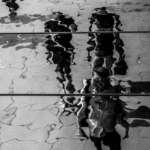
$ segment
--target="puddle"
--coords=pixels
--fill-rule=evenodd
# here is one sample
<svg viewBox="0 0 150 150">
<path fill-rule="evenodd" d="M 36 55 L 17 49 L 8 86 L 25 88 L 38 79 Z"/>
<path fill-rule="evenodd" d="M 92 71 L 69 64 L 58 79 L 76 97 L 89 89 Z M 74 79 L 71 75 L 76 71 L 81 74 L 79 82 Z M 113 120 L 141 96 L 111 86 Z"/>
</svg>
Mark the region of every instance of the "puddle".
<svg viewBox="0 0 150 150">
<path fill-rule="evenodd" d="M 0 79 L 1 92 L 14 93 L 88 93 L 150 93 L 149 72 L 149 36 L 137 34 L 87 34 L 83 35 L 65 34 L 60 34 L 54 35 L 50 32 L 78 32 L 78 30 L 91 31 L 118 31 L 136 29 L 143 30 L 149 29 L 149 4 L 144 2 L 142 3 L 124 2 L 118 1 L 118 3 L 107 1 L 105 8 L 103 4 L 96 2 L 92 4 L 90 1 L 64 2 L 60 11 L 51 11 L 60 6 L 61 1 L 46 1 L 41 0 L 36 3 L 36 9 L 41 9 L 45 15 L 39 14 L 35 14 L 34 10 L 28 9 L 28 15 L 20 13 L 23 8 L 24 4 L 28 5 L 32 4 L 34 8 L 35 2 L 26 1 L 4 0 L 1 2 L 9 8 L 9 16 L 4 16 L 0 18 L 1 30 L 8 31 L 28 31 L 37 32 L 39 29 L 50 34 L 47 35 L 0 35 Z M 148 145 L 150 124 L 150 109 L 149 98 L 141 97 L 120 97 L 116 96 L 98 97 L 77 97 L 69 96 L 67 97 L 9 97 L 5 98 L 1 97 L 0 105 L 1 135 L 1 148 L 10 150 L 16 149 L 41 149 L 46 150 L 50 149 L 75 150 L 79 149 L 84 150 L 123 150 L 138 149 L 148 149 Z M 137 149 L 136 145 L 136 141 L 142 142 Z M 76 9 L 69 12 L 67 7 Z M 78 8 L 80 12 L 75 12 Z M 84 2 L 86 5 L 84 9 Z"/>
</svg>

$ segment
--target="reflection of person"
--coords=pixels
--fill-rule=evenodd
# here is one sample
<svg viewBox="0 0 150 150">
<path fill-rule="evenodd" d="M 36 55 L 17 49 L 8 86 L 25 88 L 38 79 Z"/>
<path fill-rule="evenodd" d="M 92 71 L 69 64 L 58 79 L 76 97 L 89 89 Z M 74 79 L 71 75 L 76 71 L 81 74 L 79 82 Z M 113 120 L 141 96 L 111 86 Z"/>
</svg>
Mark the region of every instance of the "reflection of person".
<svg viewBox="0 0 150 150">
<path fill-rule="evenodd" d="M 95 50 L 95 60 L 93 61 L 93 65 L 101 67 L 105 65 L 112 73 L 110 74 L 118 74 L 125 75 L 126 73 L 127 68 L 128 68 L 126 63 L 124 59 L 125 57 L 123 48 L 123 43 L 119 36 L 119 34 L 115 34 L 109 33 L 111 34 L 106 34 L 96 33 L 95 36 L 95 44 L 91 44 L 94 46 L 87 48 L 88 51 Z M 90 19 L 90 24 L 89 31 L 91 31 L 94 24 L 96 25 L 97 29 L 96 31 L 112 31 L 117 30 L 119 31 L 120 29 L 118 28 L 121 24 L 119 20 L 119 16 L 115 14 L 107 12 L 105 7 L 101 7 L 103 8 L 96 8 L 95 10 L 96 12 L 92 14 L 92 16 Z M 113 57 L 114 50 L 116 50 L 118 52 L 119 56 L 118 61 L 117 59 Z M 91 43 L 94 41 L 92 37 L 92 40 L 88 41 Z"/>
<path fill-rule="evenodd" d="M 102 142 L 103 144 L 104 145 L 109 146 L 110 150 L 121 150 L 121 146 L 120 142 L 121 144 L 121 140 L 120 136 L 116 131 L 115 129 L 114 131 L 108 133 L 103 137 L 101 138 L 93 137 L 91 135 L 90 139 L 94 142 L 94 144 L 97 149 L 98 150 L 103 150 L 102 147 Z"/>
<path fill-rule="evenodd" d="M 45 53 L 48 55 L 46 59 L 48 60 L 46 61 L 50 63 L 52 62 L 57 65 L 56 71 L 58 75 L 57 79 L 61 82 L 65 81 L 67 78 L 70 82 L 71 78 L 71 74 L 70 76 L 71 69 L 70 66 L 76 64 L 73 62 L 74 56 L 74 51 L 73 53 L 74 48 L 70 42 L 72 38 L 72 35 L 70 34 L 58 34 L 56 35 L 50 36 L 50 38 L 46 42 L 47 46 L 46 47 L 48 50 L 49 51 Z M 71 18 L 66 18 L 64 14 L 60 12 L 53 12 L 53 19 L 45 23 L 45 31 L 59 32 L 66 32 L 64 31 L 70 32 L 73 30 L 77 30 L 77 28 L 75 24 L 73 19 L 70 17 Z M 50 60 L 51 58 L 51 62 Z M 61 46 L 63 47 L 60 47 Z"/>
<path fill-rule="evenodd" d="M 105 136 L 106 133 L 111 132 L 113 131 L 115 126 L 116 126 L 117 122 L 118 121 L 126 130 L 126 132 L 124 138 L 127 138 L 128 136 L 128 131 L 129 127 L 128 123 L 124 119 L 125 112 L 123 108 L 123 104 L 121 100 L 120 101 L 117 97 L 115 101 L 114 98 L 106 97 L 97 97 L 97 96 L 91 98 L 89 103 L 90 105 L 90 110 L 91 110 L 89 115 L 88 120 L 90 126 L 91 132 L 91 136 L 98 137 L 100 138 Z"/>
<path fill-rule="evenodd" d="M 82 98 L 81 96 L 81 101 L 79 102 L 80 108 L 78 111 L 77 115 L 78 135 L 86 137 L 86 136 L 81 128 L 82 127 L 81 122 L 86 116 L 85 112 L 88 108 L 90 110 L 87 121 L 90 127 L 91 131 L 91 136 L 99 137 L 103 137 L 108 131 L 110 132 L 113 130 L 117 120 L 122 126 L 126 128 L 126 132 L 125 139 L 128 135 L 128 124 L 123 118 L 125 114 L 122 102 L 120 101 L 118 96 L 113 96 L 111 99 L 110 96 L 105 97 L 101 96 L 97 96 L 91 98 L 84 96 Z M 109 78 L 109 70 L 106 68 L 101 67 L 103 68 L 97 68 L 96 72 L 93 78 L 88 80 L 83 79 L 83 85 L 84 85 L 81 91 L 81 93 L 122 93 L 126 92 L 127 93 L 129 92 L 128 88 L 121 86 L 120 83 L 121 81 L 117 79 L 118 78 L 111 76 Z"/>
<path fill-rule="evenodd" d="M 108 30 L 106 31 L 111 30 L 109 31 L 113 30 L 114 27 L 115 29 L 119 30 L 118 27 L 121 24 L 119 20 L 119 16 L 115 14 L 111 13 L 109 13 L 106 11 L 106 7 L 103 7 L 94 9 L 95 11 L 95 13 L 93 13 L 91 18 L 90 19 L 89 17 L 91 26 L 89 28 L 91 32 L 93 22 L 97 27 L 99 29 Z"/>
<path fill-rule="evenodd" d="M 19 7 L 19 6 L 15 1 L 17 0 L 3 0 L 3 2 L 5 2 L 7 7 L 9 7 L 9 11 L 12 12 L 8 15 L 11 17 L 15 17 L 17 15 L 16 11 Z"/>
</svg>

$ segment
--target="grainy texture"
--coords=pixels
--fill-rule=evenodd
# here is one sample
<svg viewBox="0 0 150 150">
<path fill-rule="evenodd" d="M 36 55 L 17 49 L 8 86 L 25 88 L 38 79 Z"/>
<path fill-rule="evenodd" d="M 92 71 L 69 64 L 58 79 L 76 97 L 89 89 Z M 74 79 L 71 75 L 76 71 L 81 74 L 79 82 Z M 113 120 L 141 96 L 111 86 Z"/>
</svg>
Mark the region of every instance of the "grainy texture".
<svg viewBox="0 0 150 150">
<path fill-rule="evenodd" d="M 61 99 L 58 97 L 0 97 L 0 149 L 3 150 L 87 150 L 96 150 L 94 143 L 90 140 L 76 135 L 77 125 L 76 115 L 70 106 L 65 108 L 69 110 L 64 112 L 65 105 L 70 105 L 63 102 L 63 100 L 68 102 L 78 101 L 78 98 L 71 99 L 65 97 Z M 56 64 L 46 64 L 46 40 L 45 35 L 0 35 L 0 93 L 65 93 L 69 93 L 73 92 L 76 93 L 83 88 L 83 79 L 88 79 L 92 78 L 92 65 L 95 55 L 93 51 L 90 51 L 91 61 L 88 61 L 88 53 L 87 49 L 90 38 L 87 34 L 73 35 L 70 43 L 74 48 L 74 57 L 73 62 L 77 65 L 70 65 L 71 71 L 72 81 L 68 80 L 61 82 L 56 78 L 61 76 L 55 72 Z M 150 0 L 31 0 L 17 0 L 12 3 L 5 0 L 0 0 L 0 32 L 44 32 L 45 28 L 44 24 L 48 21 L 53 18 L 52 13 L 58 11 L 69 17 L 72 17 L 77 27 L 77 31 L 88 31 L 90 24 L 89 19 L 95 8 L 106 7 L 109 13 L 113 13 L 119 15 L 121 24 L 120 29 L 125 31 L 140 30 L 149 30 L 150 26 Z M 150 51 L 150 34 L 120 34 L 120 38 L 124 44 L 125 61 L 128 67 L 127 75 L 116 75 L 116 77 L 123 81 L 122 84 L 127 87 L 132 87 L 132 91 L 142 93 L 150 93 L 150 89 L 149 85 L 150 79 Z M 149 134 L 150 130 L 150 104 L 149 97 L 120 97 L 121 100 L 126 103 L 126 111 L 129 112 L 126 117 L 130 126 L 129 131 L 129 138 L 123 140 L 125 131 L 123 127 L 117 124 L 115 128 L 121 137 L 121 150 L 150 150 L 150 138 Z M 86 126 L 84 130 L 87 136 L 89 136 L 89 130 Z M 109 150 L 109 146 L 102 145 L 103 150 Z M 96 29 L 93 25 L 92 31 Z M 117 56 L 116 51 L 113 56 Z M 126 82 L 130 80 L 132 82 Z"/>
</svg>

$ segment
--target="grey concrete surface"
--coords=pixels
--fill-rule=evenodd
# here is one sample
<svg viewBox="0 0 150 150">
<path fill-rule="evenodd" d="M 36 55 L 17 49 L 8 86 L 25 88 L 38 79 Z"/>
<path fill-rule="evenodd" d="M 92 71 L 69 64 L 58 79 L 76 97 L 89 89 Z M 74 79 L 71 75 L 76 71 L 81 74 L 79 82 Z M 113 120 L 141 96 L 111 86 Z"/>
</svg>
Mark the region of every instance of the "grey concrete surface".
<svg viewBox="0 0 150 150">
<path fill-rule="evenodd" d="M 61 114 L 63 105 L 58 97 L 0 97 L 0 150 L 96 150 L 96 149 L 92 141 L 83 139 L 75 135 L 77 127 L 75 115 L 72 112 L 68 117 L 66 113 Z M 93 11 L 94 8 L 106 6 L 109 12 L 118 14 L 122 23 L 121 29 L 126 31 L 133 30 L 150 30 L 150 0 L 31 0 L 15 0 L 19 7 L 17 11 L 17 15 L 15 19 L 10 19 L 8 16 L 10 12 L 4 2 L 0 1 L 0 32 L 40 32 L 44 31 L 44 23 L 51 19 L 51 13 L 54 11 L 59 11 L 72 17 L 78 26 L 78 31 L 87 31 L 90 25 L 88 19 Z M 20 93 L 63 93 L 63 87 L 56 78 L 56 73 L 54 72 L 56 65 L 49 65 L 45 64 L 46 54 L 45 56 L 46 49 L 43 44 L 45 35 L 19 35 L 4 35 L 0 37 L 0 93 L 7 93 L 11 92 Z M 119 34 L 124 43 L 125 59 L 129 67 L 127 76 L 116 76 L 124 81 L 128 80 L 137 81 L 150 81 L 149 71 L 150 73 L 150 34 Z M 71 72 L 76 91 L 76 92 L 83 87 L 82 82 L 83 79 L 92 77 L 92 68 L 91 63 L 86 60 L 87 54 L 86 47 L 88 47 L 87 42 L 90 38 L 86 35 L 73 35 L 72 44 L 75 48 L 75 59 L 76 65 L 71 67 L 72 71 Z M 121 144 L 122 150 L 150 150 L 150 127 L 140 127 L 130 127 L 129 135 L 128 139 L 122 140 Z M 120 97 L 123 101 L 127 102 L 127 107 L 130 108 L 135 109 L 142 105 L 150 107 L 149 97 Z M 120 125 L 116 125 L 116 129 L 123 139 L 124 130 Z M 107 146 L 103 145 L 103 150 L 110 150 Z M 133 118 L 127 121 L 131 122 L 135 119 Z M 94 58 L 94 52 L 90 53 Z M 88 129 L 85 129 L 88 136 Z M 67 81 L 63 83 L 66 85 Z"/>
</svg>

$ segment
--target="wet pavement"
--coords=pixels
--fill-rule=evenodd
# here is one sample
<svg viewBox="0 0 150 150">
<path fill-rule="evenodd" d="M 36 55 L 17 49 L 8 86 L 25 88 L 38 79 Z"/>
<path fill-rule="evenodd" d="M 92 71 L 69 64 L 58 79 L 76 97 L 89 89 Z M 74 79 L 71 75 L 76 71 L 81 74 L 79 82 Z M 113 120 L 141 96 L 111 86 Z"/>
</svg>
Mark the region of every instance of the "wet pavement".
<svg viewBox="0 0 150 150">
<path fill-rule="evenodd" d="M 131 34 L 127 33 L 121 34 L 72 34 L 46 35 L 42 34 L 38 35 L 32 34 L 25 35 L 21 34 L 15 35 L 0 35 L 0 93 L 94 93 L 150 93 L 150 87 L 149 58 L 150 54 L 149 50 L 150 34 L 136 33 Z M 21 97 L 9 96 L 0 98 L 0 136 L 1 150 L 77 150 L 150 150 L 150 138 L 149 134 L 150 130 L 150 106 L 149 97 L 140 96 L 128 97 L 109 97 L 55 97 Z M 0 32 L 49 32 L 57 31 L 61 32 L 65 31 L 70 32 L 95 31 L 138 31 L 149 30 L 150 24 L 150 2 L 147 0 L 99 0 L 31 0 L 2 0 L 0 3 Z"/>
</svg>

